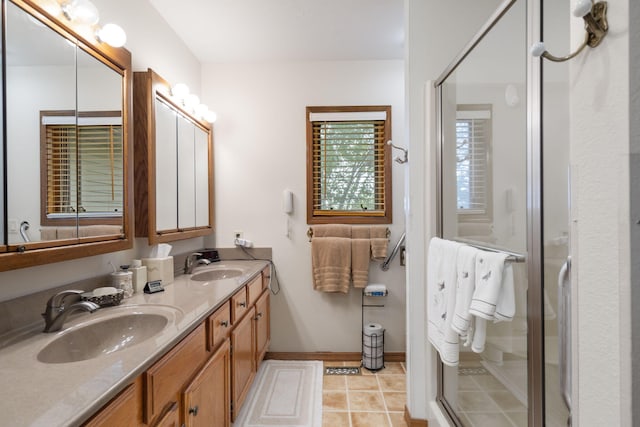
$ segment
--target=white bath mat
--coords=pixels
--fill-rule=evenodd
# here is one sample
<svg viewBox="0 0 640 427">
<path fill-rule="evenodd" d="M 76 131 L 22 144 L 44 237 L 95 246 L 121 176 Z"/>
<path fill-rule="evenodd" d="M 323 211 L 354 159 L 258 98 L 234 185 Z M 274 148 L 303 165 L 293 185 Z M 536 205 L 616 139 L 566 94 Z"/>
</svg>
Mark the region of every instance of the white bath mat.
<svg viewBox="0 0 640 427">
<path fill-rule="evenodd" d="M 322 385 L 323 365 L 322 361 L 290 361 L 268 360 L 263 362 L 236 421 L 233 427 L 266 427 L 277 426 L 300 427 L 322 427 Z"/>
</svg>

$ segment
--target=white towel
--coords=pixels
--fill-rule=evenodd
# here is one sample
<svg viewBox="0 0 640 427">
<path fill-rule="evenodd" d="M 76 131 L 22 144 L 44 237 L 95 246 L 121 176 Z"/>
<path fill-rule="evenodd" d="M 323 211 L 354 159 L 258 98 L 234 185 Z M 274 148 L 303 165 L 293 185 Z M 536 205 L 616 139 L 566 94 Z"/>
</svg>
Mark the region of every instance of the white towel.
<svg viewBox="0 0 640 427">
<path fill-rule="evenodd" d="M 451 327 L 455 306 L 456 278 L 456 266 L 458 249 L 462 246 L 458 243 L 437 238 L 433 238 L 430 242 L 428 253 L 427 266 L 428 336 L 429 340 L 440 354 L 442 362 L 450 366 L 457 366 L 459 359 L 458 335 Z"/>
<path fill-rule="evenodd" d="M 475 288 L 475 265 L 476 257 L 480 250 L 466 245 L 459 248 L 457 259 L 457 283 L 455 308 L 451 326 L 453 330 L 463 338 L 467 336 L 470 326 L 470 322 L 472 317 L 469 311 Z"/>
<path fill-rule="evenodd" d="M 472 350 L 479 353 L 483 351 L 486 338 L 486 320 L 492 320 L 496 322 L 512 320 L 515 314 L 515 298 L 513 269 L 510 263 L 505 263 L 507 255 L 503 253 L 497 253 L 481 251 L 476 258 L 476 287 L 469 311 L 472 315 L 476 316 L 475 329 L 473 339 Z"/>
</svg>

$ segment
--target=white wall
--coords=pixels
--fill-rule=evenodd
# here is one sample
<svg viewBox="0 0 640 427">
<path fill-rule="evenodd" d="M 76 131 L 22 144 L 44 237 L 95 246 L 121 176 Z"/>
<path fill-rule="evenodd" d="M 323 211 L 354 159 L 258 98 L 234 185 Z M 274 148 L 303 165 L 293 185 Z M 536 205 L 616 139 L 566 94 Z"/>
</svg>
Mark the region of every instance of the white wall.
<svg viewBox="0 0 640 427">
<path fill-rule="evenodd" d="M 630 425 L 630 310 L 629 193 L 629 136 L 629 88 L 629 0 L 611 0 L 608 9 L 610 33 L 600 46 L 583 54 L 570 63 L 570 160 L 572 180 L 571 239 L 573 300 L 575 305 L 573 312 L 574 376 L 574 424 L 583 426 Z M 573 18 L 570 22 L 572 45 L 576 46 L 585 37 L 581 22 Z"/>
<path fill-rule="evenodd" d="M 305 107 L 313 105 L 392 105 L 392 138 L 397 145 L 404 145 L 404 94 L 402 61 L 375 61 L 359 62 L 342 61 L 338 62 L 313 62 L 226 64 L 208 64 L 203 67 L 203 100 L 219 115 L 214 127 L 215 150 L 217 246 L 232 246 L 233 231 L 239 230 L 258 247 L 271 246 L 282 291 L 272 298 L 272 336 L 271 351 L 309 352 L 313 351 L 360 352 L 361 313 L 360 308 L 360 293 L 352 289 L 348 295 L 318 293 L 312 289 L 310 244 L 307 237 L 306 208 L 306 137 Z M 391 291 L 384 309 L 370 309 L 364 321 L 376 321 L 386 326 L 385 351 L 405 351 L 404 309 L 405 305 L 404 269 L 396 260 L 389 272 L 382 272 L 377 266 L 370 268 L 370 283 L 385 283 Z M 404 230 L 403 205 L 405 167 L 393 163 L 393 218 L 391 244 L 395 243 Z M 285 222 L 288 216 L 282 212 L 282 191 L 289 188 L 294 194 L 294 211 L 290 218 L 291 238 L 285 237 Z"/>
<path fill-rule="evenodd" d="M 128 39 L 126 47 L 132 52 L 134 70 L 146 70 L 149 66 L 173 84 L 179 81 L 186 82 L 195 92 L 200 88 L 200 64 L 184 44 L 167 25 L 147 0 L 95 0 L 94 4 L 100 9 L 102 23 L 113 22 L 120 24 L 127 33 Z M 133 258 L 147 255 L 149 250 L 146 239 L 136 239 L 134 249 L 130 250 L 64 262 L 4 272 L 0 273 L 0 302 L 35 292 L 49 289 L 75 281 L 108 273 L 112 270 L 107 264 L 110 260 L 116 265 L 127 263 Z M 182 253 L 203 247 L 203 238 L 198 238 L 174 243 L 173 253 Z"/>
</svg>

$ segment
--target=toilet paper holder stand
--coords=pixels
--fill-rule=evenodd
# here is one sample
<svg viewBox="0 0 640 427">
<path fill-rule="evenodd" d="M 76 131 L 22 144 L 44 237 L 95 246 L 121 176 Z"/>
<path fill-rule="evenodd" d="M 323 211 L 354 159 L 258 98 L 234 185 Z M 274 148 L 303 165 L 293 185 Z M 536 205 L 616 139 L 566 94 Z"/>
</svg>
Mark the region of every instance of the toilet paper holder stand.
<svg viewBox="0 0 640 427">
<path fill-rule="evenodd" d="M 361 366 L 371 371 L 377 371 L 385 368 L 384 361 L 384 335 L 385 331 L 383 327 L 381 334 L 366 335 L 365 329 L 364 314 L 366 308 L 382 308 L 386 306 L 380 303 L 376 304 L 370 303 L 369 299 L 384 297 L 388 295 L 388 290 L 385 290 L 384 294 L 366 294 L 363 288 L 361 296 L 361 355 L 362 357 Z"/>
</svg>

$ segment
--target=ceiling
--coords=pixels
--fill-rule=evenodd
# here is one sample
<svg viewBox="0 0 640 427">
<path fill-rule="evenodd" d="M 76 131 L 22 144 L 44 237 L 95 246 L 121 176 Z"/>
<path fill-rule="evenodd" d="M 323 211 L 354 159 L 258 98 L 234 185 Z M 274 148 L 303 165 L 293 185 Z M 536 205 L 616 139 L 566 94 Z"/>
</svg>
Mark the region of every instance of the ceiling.
<svg viewBox="0 0 640 427">
<path fill-rule="evenodd" d="M 404 38 L 403 18 L 403 0 L 173 0 L 149 0 L 153 7 L 157 10 L 202 63 L 284 61 L 402 59 Z"/>
</svg>

